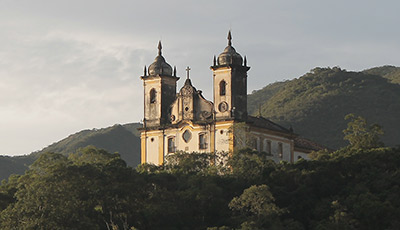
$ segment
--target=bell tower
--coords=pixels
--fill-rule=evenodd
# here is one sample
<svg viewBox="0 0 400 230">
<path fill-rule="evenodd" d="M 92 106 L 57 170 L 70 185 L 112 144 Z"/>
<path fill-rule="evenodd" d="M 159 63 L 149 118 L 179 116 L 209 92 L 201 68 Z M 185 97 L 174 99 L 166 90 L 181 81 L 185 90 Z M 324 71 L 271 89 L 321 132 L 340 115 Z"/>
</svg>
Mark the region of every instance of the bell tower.
<svg viewBox="0 0 400 230">
<path fill-rule="evenodd" d="M 214 55 L 213 66 L 209 67 L 213 70 L 213 79 L 214 109 L 217 120 L 234 120 L 245 121 L 247 118 L 247 71 L 251 68 L 247 66 L 246 56 L 243 61 L 242 55 L 238 54 L 232 45 L 232 41 L 231 30 L 228 33 L 228 45 L 221 54 L 216 58 Z"/>
<path fill-rule="evenodd" d="M 149 66 L 148 70 L 144 66 L 144 75 L 140 77 L 143 81 L 144 91 L 144 119 L 143 124 L 145 129 L 148 127 L 157 127 L 169 123 L 170 111 L 170 105 L 174 102 L 176 95 L 176 83 L 179 79 L 176 75 L 176 67 L 173 71 L 171 66 L 167 63 L 162 55 L 162 48 L 161 41 L 158 42 L 158 54 L 153 63 Z"/>
</svg>

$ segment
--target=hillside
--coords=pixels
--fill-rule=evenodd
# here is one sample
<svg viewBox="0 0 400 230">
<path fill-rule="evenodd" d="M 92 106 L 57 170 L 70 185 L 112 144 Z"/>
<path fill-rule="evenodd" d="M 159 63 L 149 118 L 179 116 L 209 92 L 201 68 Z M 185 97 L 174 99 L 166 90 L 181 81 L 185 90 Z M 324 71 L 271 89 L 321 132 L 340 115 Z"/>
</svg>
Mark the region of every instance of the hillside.
<svg viewBox="0 0 400 230">
<path fill-rule="evenodd" d="M 377 67 L 369 69 L 363 71 L 363 73 L 377 75 L 381 76 L 388 79 L 393 83 L 395 83 L 400 84 L 400 67 L 391 66 L 387 65 L 388 66 Z"/>
<path fill-rule="evenodd" d="M 12 174 L 22 174 L 37 157 L 46 152 L 53 152 L 67 155 L 74 152 L 78 149 L 90 145 L 107 150 L 108 152 L 113 153 L 118 152 L 123 160 L 125 160 L 129 166 L 136 167 L 140 162 L 140 139 L 138 129 L 142 125 L 138 123 L 129 123 L 131 124 L 119 125 L 115 125 L 111 127 L 100 129 L 84 130 L 71 135 L 61 141 L 54 143 L 43 149 L 26 156 L 11 157 L 5 156 L 0 156 L 0 180 L 7 178 Z"/>
<path fill-rule="evenodd" d="M 400 148 L 346 148 L 331 153 L 323 152 L 314 154 L 314 161 L 301 160 L 293 164 L 277 163 L 265 158 L 265 154 L 247 149 L 232 154 L 227 163 L 228 167 L 213 163 L 214 156 L 210 154 L 174 154 L 166 164 L 160 167 L 144 165 L 135 169 L 128 167 L 115 155 L 93 148 L 86 148 L 68 157 L 54 153 L 42 154 L 33 164 L 32 169 L 19 178 L 0 185 L 0 229 L 147 229 L 232 230 L 237 229 L 312 230 L 391 230 L 400 229 L 399 215 L 400 211 Z"/>
<path fill-rule="evenodd" d="M 36 158 L 30 155 L 26 155 L 28 156 L 17 156 L 13 157 L 7 156 L 0 156 L 0 181 L 9 177 L 9 175 L 14 174 L 23 174 L 30 164 L 32 164 L 35 159 L 36 161 Z"/>
<path fill-rule="evenodd" d="M 259 90 L 254 90 L 248 97 L 248 103 L 247 107 L 250 114 L 256 113 L 257 112 L 258 114 L 261 105 L 263 104 L 273 96 L 280 90 L 284 87 L 285 84 L 289 82 L 290 81 L 286 81 L 282 82 L 276 82 L 268 85 Z"/>
<path fill-rule="evenodd" d="M 46 152 L 54 152 L 66 155 L 76 151 L 77 149 L 91 145 L 92 145 L 98 148 L 104 149 L 111 153 L 118 152 L 123 160 L 125 160 L 129 166 L 136 167 L 140 162 L 140 139 L 136 129 L 142 125 L 135 123 L 122 125 L 115 125 L 111 127 L 100 129 L 84 130 L 74 134 L 60 141 L 50 145 L 39 152 L 32 153 L 35 155 L 39 155 Z"/>
<path fill-rule="evenodd" d="M 382 126 L 385 132 L 383 140 L 387 146 L 394 146 L 400 144 L 400 84 L 400 67 L 384 66 L 369 69 L 359 72 L 350 72 L 336 68 L 316 68 L 298 79 L 270 84 L 259 90 L 253 92 L 248 97 L 248 108 L 249 114 L 259 115 L 260 110 L 262 115 L 286 127 L 292 126 L 295 132 L 302 136 L 318 142 L 333 149 L 342 147 L 346 144 L 343 140 L 342 130 L 346 127 L 347 121 L 343 120 L 346 114 L 353 113 L 366 117 L 369 123 L 376 123 Z M 111 153 L 118 152 L 129 165 L 134 167 L 140 163 L 140 141 L 138 129 L 141 125 L 137 123 L 118 125 L 101 129 L 83 130 L 28 156 L 14 157 L 0 156 L 0 179 L 6 178 L 12 173 L 22 173 L 33 160 L 44 152 L 54 152 L 61 153 L 66 155 L 75 151 L 79 148 L 91 145 L 104 149 Z"/>
<path fill-rule="evenodd" d="M 353 113 L 365 117 L 369 123 L 376 123 L 382 126 L 385 132 L 383 140 L 386 145 L 393 146 L 400 144 L 400 101 L 400 85 L 389 82 L 389 76 L 395 76 L 396 69 L 376 68 L 361 72 L 349 72 L 334 66 L 334 68 L 315 68 L 300 78 L 285 82 L 285 84 L 271 96 L 268 91 L 268 87 L 249 95 L 249 104 L 253 101 L 264 101 L 261 107 L 262 115 L 286 127 L 292 125 L 296 133 L 332 148 L 338 148 L 344 146 L 342 130 L 346 127 L 347 121 L 343 120 L 346 114 Z M 385 69 L 387 78 L 371 74 L 367 72 L 383 74 Z M 258 109 L 249 110 L 249 114 L 259 114 Z M 268 95 L 263 98 L 253 98 L 259 95 Z M 393 82 L 398 78 L 393 77 Z"/>
</svg>

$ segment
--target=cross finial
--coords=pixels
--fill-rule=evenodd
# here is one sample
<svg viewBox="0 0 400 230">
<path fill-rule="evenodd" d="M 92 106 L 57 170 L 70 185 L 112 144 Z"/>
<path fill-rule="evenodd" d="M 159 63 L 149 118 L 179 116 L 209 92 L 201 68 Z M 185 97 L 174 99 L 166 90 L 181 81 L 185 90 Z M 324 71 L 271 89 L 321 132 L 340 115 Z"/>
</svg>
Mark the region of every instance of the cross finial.
<svg viewBox="0 0 400 230">
<path fill-rule="evenodd" d="M 229 30 L 227 40 L 228 38 L 228 46 L 231 46 L 232 44 L 231 39 L 232 41 L 231 30 Z"/>
<path fill-rule="evenodd" d="M 161 39 L 158 44 L 158 55 L 161 56 L 162 54 L 162 50 L 161 52 L 162 48 Z"/>
<path fill-rule="evenodd" d="M 188 65 L 186 69 L 187 73 L 187 79 L 189 79 L 189 72 L 191 69 Z"/>
</svg>

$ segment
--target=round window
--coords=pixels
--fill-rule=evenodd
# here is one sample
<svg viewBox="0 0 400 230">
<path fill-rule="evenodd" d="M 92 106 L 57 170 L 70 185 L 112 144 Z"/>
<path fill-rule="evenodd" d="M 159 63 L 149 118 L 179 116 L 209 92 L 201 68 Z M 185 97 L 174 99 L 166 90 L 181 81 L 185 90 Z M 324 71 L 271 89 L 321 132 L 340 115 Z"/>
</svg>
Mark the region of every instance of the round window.
<svg viewBox="0 0 400 230">
<path fill-rule="evenodd" d="M 224 112 L 228 111 L 229 106 L 228 105 L 225 101 L 224 101 L 220 103 L 218 107 L 218 108 L 220 112 Z"/>
</svg>

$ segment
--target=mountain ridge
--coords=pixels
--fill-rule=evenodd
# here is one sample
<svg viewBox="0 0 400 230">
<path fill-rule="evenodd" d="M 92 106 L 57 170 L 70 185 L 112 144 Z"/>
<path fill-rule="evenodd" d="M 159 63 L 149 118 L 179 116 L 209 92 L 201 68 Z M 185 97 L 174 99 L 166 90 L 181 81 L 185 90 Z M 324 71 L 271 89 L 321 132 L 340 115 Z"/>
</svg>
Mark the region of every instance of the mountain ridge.
<svg viewBox="0 0 400 230">
<path fill-rule="evenodd" d="M 293 127 L 295 132 L 307 138 L 333 149 L 342 147 L 346 144 L 343 138 L 342 130 L 346 127 L 347 121 L 344 120 L 344 116 L 349 113 L 355 113 L 365 117 L 371 123 L 382 125 L 386 135 L 382 138 L 386 145 L 392 146 L 399 145 L 400 129 L 400 74 L 400 67 L 390 66 L 383 66 L 367 69 L 359 72 L 342 70 L 338 67 L 328 68 L 322 68 L 318 67 L 298 78 L 269 84 L 259 90 L 254 91 L 248 95 L 248 113 L 255 115 L 261 115 L 285 127 Z M 111 153 L 118 152 L 128 165 L 134 167 L 140 163 L 140 134 L 137 128 L 141 127 L 141 123 L 131 123 L 122 125 L 116 125 L 100 129 L 91 129 L 82 130 L 29 155 L 12 157 L 6 156 L 0 156 L 0 180 L 6 178 L 12 173 L 22 174 L 34 160 L 41 154 L 45 152 L 55 152 L 65 154 L 74 153 L 77 149 L 92 145 L 104 149 Z"/>
<path fill-rule="evenodd" d="M 268 92 L 258 92 L 249 96 L 249 101 L 264 101 L 259 110 L 249 110 L 249 114 L 260 114 L 275 122 L 284 126 L 292 126 L 296 132 L 307 138 L 311 139 L 329 147 L 335 149 L 345 146 L 346 142 L 343 139 L 342 130 L 346 128 L 347 121 L 343 117 L 351 112 L 364 117 L 371 123 L 376 123 L 382 126 L 385 132 L 383 139 L 384 143 L 389 146 L 394 146 L 399 144 L 398 140 L 400 127 L 400 121 L 396 118 L 400 116 L 400 84 L 395 83 L 389 79 L 377 74 L 381 70 L 386 70 L 386 68 L 378 69 L 374 69 L 375 74 L 369 74 L 368 71 L 356 72 L 343 70 L 338 67 L 329 68 L 321 68 L 317 67 L 300 77 L 284 83 L 273 95 L 269 95 Z M 267 95 L 264 99 L 253 99 L 258 95 Z M 260 91 L 267 91 L 270 90 L 266 87 Z"/>
<path fill-rule="evenodd" d="M 90 145 L 103 149 L 111 153 L 118 153 L 127 164 L 132 167 L 136 167 L 140 162 L 140 142 L 139 133 L 137 129 L 142 126 L 140 123 L 129 123 L 122 125 L 118 124 L 109 127 L 98 129 L 86 129 L 75 133 L 38 151 L 33 152 L 30 154 L 22 156 L 0 156 L 0 180 L 8 178 L 9 175 L 14 174 L 23 174 L 25 170 L 27 170 L 30 164 L 42 154 L 46 152 L 54 152 L 66 155 L 76 152 L 78 149 L 86 147 Z"/>
</svg>

